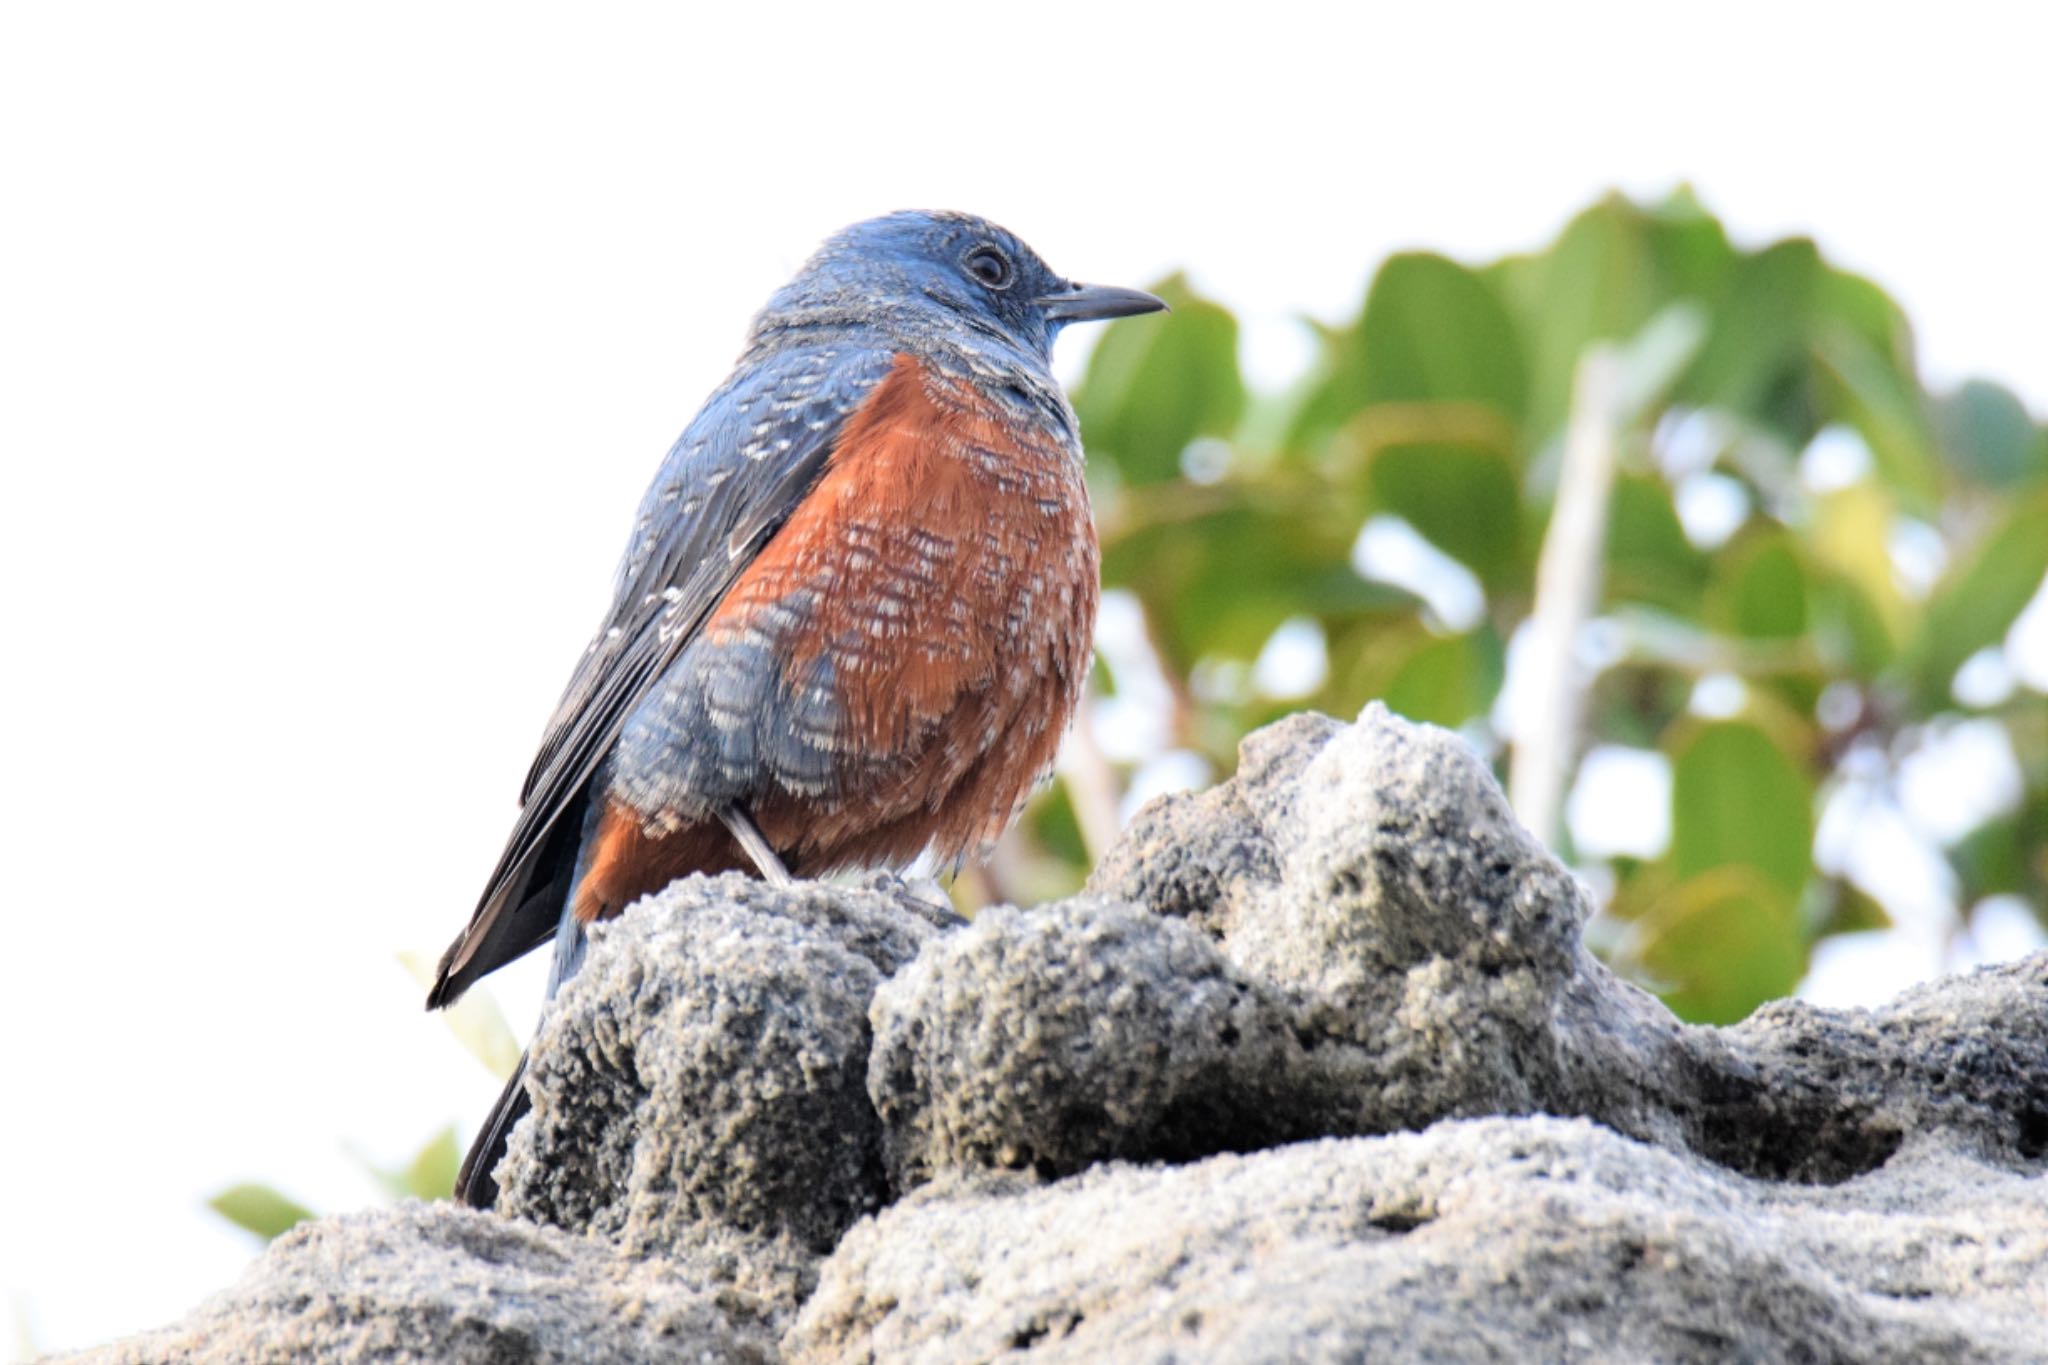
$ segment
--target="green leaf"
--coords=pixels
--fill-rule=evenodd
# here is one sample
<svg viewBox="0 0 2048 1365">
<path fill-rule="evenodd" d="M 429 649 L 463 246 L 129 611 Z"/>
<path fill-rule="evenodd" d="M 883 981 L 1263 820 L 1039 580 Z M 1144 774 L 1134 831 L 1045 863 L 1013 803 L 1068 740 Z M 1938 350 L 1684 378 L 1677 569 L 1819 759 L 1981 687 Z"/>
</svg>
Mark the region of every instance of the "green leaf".
<svg viewBox="0 0 2048 1365">
<path fill-rule="evenodd" d="M 1816 294 L 1816 314 L 1827 324 L 1845 328 L 1857 335 L 1890 370 L 1909 379 L 1915 374 L 1914 347 L 1910 327 L 1902 309 L 1880 286 L 1861 276 L 1835 268 L 1824 269 Z"/>
<path fill-rule="evenodd" d="M 1383 698 L 1397 675 L 1413 655 L 1438 637 L 1415 614 L 1382 620 L 1359 620 L 1328 632 L 1329 680 L 1312 708 L 1333 715 L 1353 715 L 1370 700 Z"/>
<path fill-rule="evenodd" d="M 1708 607 L 1708 621 L 1726 633 L 1751 639 L 1799 639 L 1809 629 L 1808 578 L 1793 538 L 1781 529 L 1769 529 L 1741 537 L 1721 554 Z"/>
<path fill-rule="evenodd" d="M 506 1023 L 501 1011 L 486 988 L 473 986 L 456 1003 L 440 1012 L 440 1018 L 461 1044 L 495 1077 L 501 1080 L 509 1078 L 519 1061 L 523 1048 Z M 426 956 L 409 951 L 398 953 L 399 961 L 422 990 L 429 989 L 437 979 L 436 969 Z"/>
<path fill-rule="evenodd" d="M 1085 870 L 1089 862 L 1085 843 L 1066 781 L 1058 781 L 1036 802 L 1029 818 L 1032 831 L 1046 852 L 1063 862 Z"/>
<path fill-rule="evenodd" d="M 1794 991 L 1806 967 L 1806 945 L 1797 927 L 1793 896 L 1749 866 L 1722 866 L 1685 879 L 1657 899 L 1633 924 L 1631 957 L 1646 971 L 1666 1004 L 1682 1018 L 1699 1023 L 1726 1024 L 1741 1020 L 1761 1004 Z"/>
<path fill-rule="evenodd" d="M 1320 378 L 1312 385 L 1292 425 L 1289 442 L 1299 448 L 1317 448 L 1336 430 L 1374 405 L 1401 410 L 1395 425 L 1433 427 L 1453 432 L 1498 431 L 1500 443 L 1512 453 L 1512 435 L 1524 416 L 1528 393 L 1527 368 L 1515 325 L 1494 287 L 1481 276 L 1441 256 L 1413 252 L 1388 258 L 1374 278 L 1357 324 L 1345 331 L 1325 332 Z"/>
<path fill-rule="evenodd" d="M 1691 676 L 1657 662 L 1627 661 L 1601 671 L 1594 681 L 1588 713 L 1589 731 L 1606 741 L 1638 748 L 1654 748 L 1685 709 L 1693 684 Z"/>
<path fill-rule="evenodd" d="M 1490 590 L 1509 590 L 1526 585 L 1534 569 L 1525 536 L 1518 480 L 1511 456 L 1498 449 L 1465 444 L 1394 445 L 1374 452 L 1368 464 L 1367 483 L 1370 511 L 1400 516 L 1432 544 L 1473 571 Z"/>
<path fill-rule="evenodd" d="M 1815 355 L 1829 381 L 1831 415 L 1855 427 L 1869 447 L 1881 478 L 1894 498 L 1915 509 L 1925 509 L 1939 499 L 1940 479 L 1931 426 L 1924 398 L 1909 363 L 1903 367 L 1847 326 L 1824 327 L 1815 343 Z"/>
<path fill-rule="evenodd" d="M 1635 333 L 1653 314 L 1662 296 L 1648 224 L 1642 210 L 1618 196 L 1610 196 L 1573 219 L 1548 251 L 1530 263 L 1529 277 L 1535 287 L 1525 292 L 1520 313 L 1530 339 L 1533 385 L 1529 429 L 1540 441 L 1558 432 L 1565 423 L 1575 368 L 1586 347 L 1596 340 L 1617 340 Z"/>
<path fill-rule="evenodd" d="M 1922 704 L 1937 709 L 1948 703 L 1950 685 L 1957 669 L 1977 650 L 2002 640 L 2015 618 L 2048 578 L 2048 488 L 2035 487 L 2028 496 L 2008 507 L 2003 517 L 1950 569 L 1928 601 L 1921 629 L 1911 648 L 1913 675 Z"/>
<path fill-rule="evenodd" d="M 1616 479 L 1611 500 L 1607 550 L 1607 589 L 1610 600 L 1645 602 L 1679 614 L 1695 614 L 1710 571 L 1710 559 L 1687 539 L 1676 513 L 1671 490 L 1659 477 L 1622 472 Z"/>
<path fill-rule="evenodd" d="M 1317 488 L 1284 491 L 1268 485 L 1257 488 L 1234 486 L 1201 491 L 1218 495 L 1200 515 L 1152 522 L 1104 535 L 1102 566 L 1104 585 L 1130 588 L 1142 601 L 1165 667 L 1185 678 L 1202 659 L 1213 656 L 1252 661 L 1282 620 L 1306 613 L 1328 623 L 1360 615 L 1411 612 L 1415 598 L 1401 590 L 1363 579 L 1350 567 L 1349 554 L 1358 529 L 1356 513 Z"/>
<path fill-rule="evenodd" d="M 229 1221 L 268 1242 L 299 1223 L 315 1217 L 312 1211 L 267 1186 L 250 1183 L 233 1185 L 207 1200 L 208 1207 Z"/>
<path fill-rule="evenodd" d="M 1656 260 L 1667 283 L 1667 296 L 1707 301 L 1717 298 L 1727 287 L 1740 258 L 1719 221 L 1701 205 L 1689 186 L 1682 186 L 1648 211 Z"/>
<path fill-rule="evenodd" d="M 1989 381 L 1971 380 L 1935 404 L 1935 422 L 1943 452 L 1953 465 L 1988 487 L 2007 488 L 2042 474 L 2043 454 L 2048 454 L 2024 406 L 2009 390 Z"/>
<path fill-rule="evenodd" d="M 1360 326 L 1359 395 L 1364 403 L 1465 401 L 1489 405 L 1516 422 L 1524 414 L 1528 388 L 1527 370 L 1513 322 L 1495 292 L 1473 272 L 1442 256 L 1422 252 L 1392 256 L 1381 268 L 1369 292 Z"/>
<path fill-rule="evenodd" d="M 1891 928 L 1894 921 L 1881 904 L 1864 891 L 1841 878 L 1830 878 L 1816 886 L 1813 922 L 1817 925 L 1814 937 L 1819 938 L 1838 934 L 1875 931 Z"/>
<path fill-rule="evenodd" d="M 452 1193 L 460 1156 L 453 1127 L 442 1130 L 426 1142 L 404 1168 L 384 1167 L 353 1148 L 348 1149 L 352 1158 L 394 1198 L 436 1199 L 449 1197 Z"/>
<path fill-rule="evenodd" d="M 1454 728 L 1490 711 L 1504 678 L 1505 652 L 1499 636 L 1485 627 L 1464 634 L 1426 639 L 1410 654 L 1388 683 L 1382 697 L 1389 708 L 1411 719 Z"/>
<path fill-rule="evenodd" d="M 1716 302 L 1711 330 L 1679 393 L 1684 401 L 1727 408 L 1750 417 L 1765 418 L 1775 416 L 1773 399 L 1795 380 L 1803 365 L 1808 318 L 1822 269 L 1817 248 L 1807 239 L 1792 239 L 1740 260 L 1734 269 L 1725 296 Z"/>
<path fill-rule="evenodd" d="M 1824 671 L 1831 675 L 1844 675 L 1866 681 L 1874 680 L 1896 657 L 1897 645 L 1881 610 L 1857 584 L 1845 575 L 1827 573 L 1818 577 L 1813 594 L 1814 623 L 1811 643 Z"/>
<path fill-rule="evenodd" d="M 450 1127 L 442 1130 L 422 1147 L 398 1179 L 404 1195 L 423 1200 L 446 1199 L 452 1197 L 461 1155 L 454 1128 Z"/>
<path fill-rule="evenodd" d="M 1972 830 L 1947 851 L 1963 891 L 1962 900 L 1966 906 L 1991 895 L 2023 893 L 2030 888 L 2031 880 L 2019 814 L 1996 817 Z"/>
<path fill-rule="evenodd" d="M 1913 611 L 1897 583 L 1890 551 L 1890 538 L 1896 511 L 1893 498 L 1877 483 L 1867 480 L 1822 494 L 1814 500 L 1815 520 L 1806 543 L 1815 560 L 1851 583 L 1883 636 L 1882 652 L 1890 653 L 1911 630 Z"/>
<path fill-rule="evenodd" d="M 1795 903 L 1812 870 L 1813 786 L 1805 772 L 1777 746 L 1761 727 L 1744 719 L 1696 724 L 1673 745 L 1673 832 L 1670 856 L 1675 874 L 1683 881 L 1713 869 L 1734 866 L 1750 868 L 1782 892 L 1787 906 Z"/>
<path fill-rule="evenodd" d="M 1650 418 L 1663 406 L 1671 388 L 1696 358 L 1708 331 L 1708 314 L 1698 303 L 1681 300 L 1662 309 L 1615 350 L 1618 361 L 1617 411 L 1623 424 L 1635 424 Z"/>
<path fill-rule="evenodd" d="M 1182 452 L 1195 437 L 1229 435 L 1248 401 L 1237 361 L 1238 324 L 1226 309 L 1193 293 L 1182 276 L 1174 275 L 1152 289 L 1172 307 L 1171 313 L 1111 324 L 1093 352 L 1073 399 L 1090 459 L 1110 462 L 1128 487 L 1178 479 Z"/>
<path fill-rule="evenodd" d="M 2018 809 L 1989 819 L 1947 850 L 1962 886 L 1962 904 L 1969 905 L 1992 895 L 2015 895 L 2025 899 L 2044 926 L 2048 926 L 2048 782 L 2043 782 L 2037 766 L 2021 758 L 2028 785 Z M 2007 726 L 2022 753 L 2028 747 L 2023 726 Z M 2048 708 L 2037 702 L 2031 705 L 2035 722 L 2048 721 Z"/>
<path fill-rule="evenodd" d="M 1510 303 L 1527 346 L 1532 378 L 1527 431 L 1538 444 L 1557 434 L 1565 423 L 1575 367 L 1590 344 L 1637 337 L 1661 314 L 1704 317 L 1703 304 L 1724 294 L 1736 258 L 1719 223 L 1703 211 L 1689 193 L 1682 190 L 1651 209 L 1612 194 L 1574 218 L 1548 249 L 1538 256 L 1509 258 L 1481 272 Z M 1674 339 L 1664 328 L 1649 337 L 1655 344 Z M 1698 339 L 1681 338 L 1689 354 Z"/>
</svg>

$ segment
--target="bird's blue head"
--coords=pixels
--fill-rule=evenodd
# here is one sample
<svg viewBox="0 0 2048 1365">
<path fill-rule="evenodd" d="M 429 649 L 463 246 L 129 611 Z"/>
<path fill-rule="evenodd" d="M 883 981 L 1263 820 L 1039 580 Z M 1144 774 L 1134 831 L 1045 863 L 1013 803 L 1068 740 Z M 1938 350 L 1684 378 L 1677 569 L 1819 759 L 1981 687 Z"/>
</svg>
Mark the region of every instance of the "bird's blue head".
<svg viewBox="0 0 2048 1365">
<path fill-rule="evenodd" d="M 1079 284 L 1061 277 L 1014 234 L 981 218 L 954 212 L 905 211 L 855 224 L 832 236 L 757 318 L 754 336 L 790 328 L 881 326 L 907 342 L 994 339 L 1044 362 L 1060 328 L 1069 322 L 1119 317 L 1165 309 L 1162 300 L 1137 289 Z"/>
</svg>

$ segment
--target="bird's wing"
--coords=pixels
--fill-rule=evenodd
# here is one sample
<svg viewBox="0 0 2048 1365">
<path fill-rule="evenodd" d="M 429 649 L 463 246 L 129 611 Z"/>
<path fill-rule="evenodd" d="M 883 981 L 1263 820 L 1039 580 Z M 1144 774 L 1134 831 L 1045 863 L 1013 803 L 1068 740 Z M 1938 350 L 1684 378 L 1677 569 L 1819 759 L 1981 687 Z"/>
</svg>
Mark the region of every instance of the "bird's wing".
<svg viewBox="0 0 2048 1365">
<path fill-rule="evenodd" d="M 578 841 L 587 785 L 632 711 L 660 679 L 735 581 L 818 479 L 846 420 L 890 370 L 891 352 L 842 348 L 788 350 L 738 374 L 711 398 L 672 449 L 641 507 L 633 541 L 620 568 L 612 611 L 571 677 L 525 781 L 520 815 L 469 925 L 443 957 L 428 1007 L 450 1004 L 477 978 L 547 941 L 556 928 Z"/>
</svg>

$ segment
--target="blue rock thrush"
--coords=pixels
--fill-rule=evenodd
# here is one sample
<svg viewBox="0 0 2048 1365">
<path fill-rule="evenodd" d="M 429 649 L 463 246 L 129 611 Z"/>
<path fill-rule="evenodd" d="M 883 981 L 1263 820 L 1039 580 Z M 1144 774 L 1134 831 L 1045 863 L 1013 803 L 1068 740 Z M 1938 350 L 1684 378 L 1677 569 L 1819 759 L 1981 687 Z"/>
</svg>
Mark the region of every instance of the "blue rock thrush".
<svg viewBox="0 0 2048 1365">
<path fill-rule="evenodd" d="M 485 973 L 554 940 L 549 998 L 581 963 L 587 925 L 689 873 L 749 869 L 772 881 L 857 866 L 902 866 L 924 852 L 955 861 L 1001 833 L 1049 769 L 1084 684 L 1099 591 L 1098 560 L 1075 415 L 1049 370 L 1050 346 L 1064 324 L 1162 309 L 1149 293 L 1066 281 L 1007 230 L 962 213 L 904 212 L 858 224 L 830 239 L 754 320 L 738 365 L 674 444 L 641 505 L 607 619 L 575 670 L 525 781 L 520 815 L 470 923 L 443 956 L 428 1006 L 447 1006 Z M 464 1161 L 457 1194 L 478 1208 L 496 1201 L 493 1170 L 526 1103 L 522 1062 Z"/>
</svg>

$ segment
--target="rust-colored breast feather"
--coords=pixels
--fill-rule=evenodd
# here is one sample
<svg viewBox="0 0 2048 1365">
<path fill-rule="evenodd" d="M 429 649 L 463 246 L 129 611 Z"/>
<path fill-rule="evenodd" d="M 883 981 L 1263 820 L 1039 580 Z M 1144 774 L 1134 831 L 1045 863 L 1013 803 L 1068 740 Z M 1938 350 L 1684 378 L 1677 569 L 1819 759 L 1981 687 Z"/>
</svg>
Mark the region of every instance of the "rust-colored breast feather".
<svg viewBox="0 0 2048 1365">
<path fill-rule="evenodd" d="M 787 673 L 800 677 L 820 651 L 830 654 L 852 770 L 871 774 L 835 803 L 775 802 L 761 816 L 803 864 L 906 860 L 927 844 L 952 857 L 999 833 L 1052 762 L 1086 673 L 1099 585 L 1098 551 L 1079 465 L 1058 434 L 1010 419 L 964 386 L 933 380 L 907 356 L 850 422 L 820 483 L 731 594 L 735 613 L 802 587 L 818 591 L 818 620 L 787 660 Z"/>
<path fill-rule="evenodd" d="M 954 858 L 999 834 L 1050 767 L 1086 676 L 1099 590 L 1098 551 L 1079 462 L 1059 431 L 1025 421 L 904 356 L 847 425 L 818 484 L 745 572 L 704 628 L 712 647 L 742 639 L 761 617 L 796 599 L 811 603 L 802 627 L 780 643 L 783 678 L 796 687 L 829 663 L 836 781 L 826 791 L 765 790 L 752 811 L 766 838 L 808 875 L 848 865 L 902 864 L 926 848 Z M 664 824 L 657 813 L 614 808 L 601 823 L 577 909 L 589 919 L 687 872 L 745 865 L 715 823 Z"/>
</svg>

